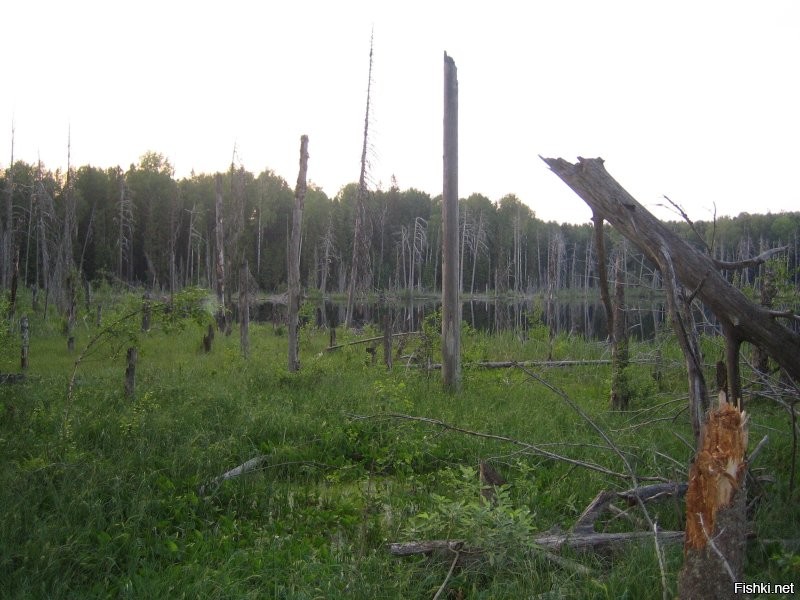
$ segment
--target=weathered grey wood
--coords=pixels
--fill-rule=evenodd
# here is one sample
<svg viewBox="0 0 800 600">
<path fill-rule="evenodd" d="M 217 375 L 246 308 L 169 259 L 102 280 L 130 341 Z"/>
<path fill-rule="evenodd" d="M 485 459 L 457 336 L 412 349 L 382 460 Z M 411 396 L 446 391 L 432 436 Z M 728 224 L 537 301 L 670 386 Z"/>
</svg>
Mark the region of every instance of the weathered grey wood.
<svg viewBox="0 0 800 600">
<path fill-rule="evenodd" d="M 220 173 L 216 173 L 215 182 L 215 226 L 216 248 L 215 258 L 216 290 L 218 305 L 217 321 L 219 329 L 223 332 L 227 330 L 227 314 L 225 308 L 225 269 L 224 236 L 223 201 L 222 186 L 222 178 Z"/>
<path fill-rule="evenodd" d="M 345 328 L 352 328 L 356 294 L 364 284 L 363 279 L 369 262 L 369 242 L 367 236 L 367 217 L 365 207 L 365 203 L 367 192 L 367 173 L 368 165 L 367 156 L 370 110 L 373 58 L 373 40 L 371 36 L 370 46 L 368 80 L 366 107 L 364 123 L 360 173 L 357 193 L 353 235 L 352 257 L 345 318 Z"/>
<path fill-rule="evenodd" d="M 20 321 L 21 347 L 21 370 L 27 370 L 29 366 L 29 353 L 30 331 L 29 320 L 27 315 L 23 315 Z"/>
<path fill-rule="evenodd" d="M 458 91 L 457 70 L 454 60 L 445 53 L 444 58 L 444 128 L 442 217 L 443 229 L 442 307 L 442 379 L 444 388 L 449 391 L 459 391 L 461 383 L 460 331 L 461 323 L 461 305 L 459 301 L 458 191 Z"/>
<path fill-rule="evenodd" d="M 665 274 L 673 268 L 678 280 L 708 306 L 736 339 L 760 345 L 796 380 L 800 380 L 800 336 L 777 322 L 770 312 L 747 299 L 742 292 L 726 281 L 718 271 L 717 266 L 710 257 L 694 248 L 671 231 L 640 204 L 606 171 L 602 159 L 579 159 L 576 165 L 559 158 L 543 158 L 544 162 L 600 216 L 608 221 L 633 243 Z"/>
<path fill-rule="evenodd" d="M 579 552 L 600 552 L 620 547 L 631 543 L 652 540 L 653 533 L 645 531 L 615 533 L 584 533 L 578 532 L 548 533 L 537 535 L 532 538 L 533 544 L 549 551 L 559 551 L 566 548 Z M 389 543 L 388 548 L 391 555 L 398 556 L 408 556 L 422 554 L 429 554 L 438 550 L 455 548 L 464 545 L 464 540 L 431 540 L 397 543 Z M 684 531 L 659 531 L 658 535 L 660 544 L 675 544 L 683 542 Z M 474 553 L 481 551 L 475 548 L 469 549 L 463 549 Z"/>
<path fill-rule="evenodd" d="M 615 264 L 615 289 L 612 306 L 613 318 L 612 353 L 611 396 L 611 408 L 618 410 L 624 410 L 628 408 L 630 393 L 625 380 L 625 370 L 629 362 L 628 339 L 626 317 L 624 303 L 624 265 L 622 248 L 618 248 Z"/>
<path fill-rule="evenodd" d="M 125 374 L 125 393 L 128 398 L 133 398 L 135 395 L 135 374 L 138 355 L 137 349 L 134 346 L 127 349 L 127 366 Z"/>
<path fill-rule="evenodd" d="M 383 321 L 383 341 L 384 359 L 387 369 L 391 370 L 393 365 L 392 352 L 392 320 L 387 308 L 387 312 L 384 314 Z"/>
<path fill-rule="evenodd" d="M 240 350 L 246 359 L 249 355 L 250 343 L 249 334 L 250 310 L 249 287 L 249 270 L 247 257 L 242 262 L 240 273 L 239 288 L 239 309 L 240 331 Z"/>
<path fill-rule="evenodd" d="M 330 331 L 330 341 L 334 344 L 324 350 L 329 351 L 340 349 L 344 347 L 383 340 L 384 336 L 379 336 L 361 339 L 341 344 L 335 344 L 336 340 L 335 328 L 333 326 Z M 416 335 L 420 333 L 419 331 L 414 331 L 412 332 L 405 332 L 393 333 L 391 337 L 401 337 L 405 336 Z"/>
<path fill-rule="evenodd" d="M 295 199 L 292 214 L 292 224 L 288 263 L 288 324 L 289 330 L 288 353 L 288 371 L 293 372 L 300 370 L 299 353 L 299 305 L 301 292 L 300 287 L 300 264 L 302 215 L 307 188 L 308 139 L 308 135 L 302 135 L 300 146 L 299 173 L 295 190 Z"/>
</svg>

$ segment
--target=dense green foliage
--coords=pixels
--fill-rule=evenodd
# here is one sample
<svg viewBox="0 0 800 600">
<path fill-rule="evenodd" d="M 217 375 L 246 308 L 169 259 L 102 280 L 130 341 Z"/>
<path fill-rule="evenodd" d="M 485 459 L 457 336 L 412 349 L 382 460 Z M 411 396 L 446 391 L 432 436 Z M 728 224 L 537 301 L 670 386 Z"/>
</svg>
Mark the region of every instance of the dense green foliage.
<svg viewBox="0 0 800 600">
<path fill-rule="evenodd" d="M 2 211 L 3 231 L 10 227 L 20 256 L 21 284 L 58 287 L 62 281 L 47 281 L 65 272 L 48 264 L 57 256 L 65 266 L 71 262 L 91 282 L 105 277 L 173 290 L 190 284 L 211 286 L 214 278 L 215 234 L 215 175 L 199 174 L 177 180 L 169 163 L 161 154 L 149 152 L 128 169 L 81 166 L 68 174 L 17 161 L 0 176 L 4 207 L 11 193 L 13 221 L 9 226 L 6 209 Z M 475 193 L 460 202 L 460 222 L 462 290 L 469 292 L 538 290 L 549 285 L 561 290 L 596 286 L 591 226 L 545 223 L 513 194 L 495 200 Z M 388 190 L 372 190 L 366 199 L 370 278 L 373 289 L 436 289 L 441 276 L 441 199 L 415 189 L 400 190 L 394 183 Z M 256 281 L 263 290 L 276 291 L 286 286 L 286 247 L 293 193 L 288 183 L 268 169 L 256 175 L 233 163 L 222 176 L 223 212 L 228 276 L 233 282 L 240 259 L 247 258 Z M 344 291 L 352 253 L 356 184 L 349 184 L 331 198 L 312 184 L 305 199 L 301 280 L 307 288 L 329 292 Z M 799 254 L 800 213 L 722 217 L 714 223 L 698 222 L 694 233 L 685 222 L 673 226 L 692 243 L 707 244 L 716 259 L 739 260 L 780 245 L 791 246 L 783 260 L 796 285 Z M 646 261 L 629 248 L 627 269 L 647 285 L 658 286 Z M 757 275 L 753 268 L 730 276 L 751 284 Z M 74 205 L 74 221 L 65 224 L 66 212 Z M 71 254 L 71 261 L 60 255 L 65 247 Z M 547 199 L 528 199 L 532 206 Z"/>
<path fill-rule="evenodd" d="M 630 488 L 631 482 L 531 454 L 514 445 L 386 416 L 387 412 L 432 417 L 469 430 L 504 435 L 622 472 L 622 461 L 561 398 L 519 370 L 465 370 L 462 395 L 444 395 L 437 375 L 398 366 L 390 372 L 366 359 L 362 345 L 325 353 L 326 334 L 306 327 L 301 338 L 303 369 L 294 375 L 285 373 L 286 339 L 278 329 L 254 325 L 249 360 L 241 357 L 236 336 L 217 336 L 211 354 L 200 351 L 205 315 L 193 312 L 194 319 L 174 319 L 169 311 L 149 333 L 138 332 L 132 316 L 96 342 L 80 363 L 72 395 L 66 393 L 77 355 L 68 355 L 59 325 L 32 318 L 31 368 L 26 383 L 0 386 L 0 596 L 11 598 L 431 598 L 444 580 L 451 560 L 389 557 L 385 543 L 431 537 L 464 538 L 487 548 L 487 559 L 456 569 L 447 587 L 465 598 L 567 597 L 572 598 L 661 598 L 659 568 L 651 542 L 612 555 L 573 557 L 593 570 L 586 576 L 554 565 L 528 544 L 529 534 L 557 527 L 568 529 L 599 490 Z M 685 404 L 685 378 L 678 350 L 668 339 L 631 346 L 632 358 L 659 358 L 658 378 L 651 364 L 632 364 L 628 379 L 633 395 L 630 412 L 608 411 L 609 370 L 595 365 L 535 371 L 567 393 L 611 437 L 639 474 L 683 481 L 692 452 L 682 440 L 691 436 Z M 770 439 L 757 464 L 776 479 L 752 505 L 753 530 L 747 567 L 747 581 L 798 581 L 799 558 L 773 540 L 795 536 L 800 527 L 800 509 L 788 492 L 790 437 L 786 412 L 750 389 L 751 447 L 768 431 Z M 532 328 L 526 341 L 510 334 L 490 337 L 464 326 L 464 361 L 513 359 L 595 359 L 609 356 L 606 345 L 564 335 L 550 341 L 544 328 Z M 481 499 L 475 469 L 481 459 L 491 461 L 509 482 L 492 508 Z M 123 392 L 124 348 L 134 341 L 140 349 L 136 398 L 128 399 Z M 650 514 L 666 529 L 682 528 L 682 502 L 653 504 Z M 212 483 L 216 476 L 260 454 L 267 458 L 257 471 L 222 483 Z M 84 348 L 100 334 L 89 314 L 79 317 L 77 348 Z M 666 549 L 667 578 L 672 593 L 683 553 L 678 546 Z M 132 301 L 106 299 L 106 324 L 125 314 Z M 14 370 L 18 355 L 5 344 L 0 352 L 0 371 Z M 702 338 L 709 357 L 722 352 L 717 338 Z M 414 340 L 436 359 L 436 339 Z M 632 527 L 622 519 L 610 519 L 609 531 Z M 187 296 L 186 315 L 199 298 Z"/>
</svg>

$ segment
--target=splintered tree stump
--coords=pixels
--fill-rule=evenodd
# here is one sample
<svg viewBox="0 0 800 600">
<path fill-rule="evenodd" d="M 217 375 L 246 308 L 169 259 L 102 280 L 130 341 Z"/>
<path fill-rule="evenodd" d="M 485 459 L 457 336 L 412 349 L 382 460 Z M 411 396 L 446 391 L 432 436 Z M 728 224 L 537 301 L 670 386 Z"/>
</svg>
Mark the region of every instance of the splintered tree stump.
<svg viewBox="0 0 800 600">
<path fill-rule="evenodd" d="M 747 446 L 747 418 L 745 413 L 725 400 L 725 394 L 720 393 L 720 408 L 711 412 L 702 432 L 700 449 L 690 470 L 689 485 L 686 495 L 686 527 L 684 564 L 679 579 L 679 594 L 681 598 L 695 598 L 712 599 L 733 597 L 734 582 L 742 581 L 746 539 L 746 501 L 745 478 L 747 464 L 744 458 Z"/>
</svg>

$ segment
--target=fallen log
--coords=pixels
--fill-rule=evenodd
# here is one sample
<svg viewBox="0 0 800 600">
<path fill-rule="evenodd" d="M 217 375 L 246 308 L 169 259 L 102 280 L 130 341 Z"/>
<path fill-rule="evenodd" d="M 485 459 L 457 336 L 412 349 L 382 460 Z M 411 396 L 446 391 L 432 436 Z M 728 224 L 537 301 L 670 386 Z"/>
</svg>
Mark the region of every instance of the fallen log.
<svg viewBox="0 0 800 600">
<path fill-rule="evenodd" d="M 669 497 L 678 497 L 684 495 L 688 487 L 686 483 L 667 482 L 638 487 L 619 492 L 603 490 L 589 503 L 570 531 L 553 530 L 532 536 L 531 542 L 534 548 L 546 553 L 559 552 L 566 548 L 579 553 L 593 552 L 598 553 L 609 551 L 628 544 L 652 539 L 655 534 L 651 531 L 639 531 L 608 533 L 595 531 L 595 525 L 600 515 L 608 510 L 614 500 L 638 503 L 637 497 L 643 502 L 649 502 Z M 395 556 L 427 555 L 458 551 L 469 556 L 481 556 L 481 549 L 467 546 L 465 540 L 456 539 L 388 543 L 388 552 Z M 675 544 L 684 542 L 684 531 L 657 530 L 658 544 Z"/>
<path fill-rule="evenodd" d="M 589 366 L 610 365 L 612 361 L 608 359 L 589 359 L 585 360 L 539 360 L 517 361 L 487 361 L 467 363 L 463 364 L 463 368 L 477 368 L 490 369 L 511 368 L 521 366 L 534 366 L 554 368 L 580 366 Z M 432 370 L 437 370 L 441 369 L 441 363 L 433 363 L 430 365 L 415 365 L 418 367 L 426 368 Z M 653 360 L 632 360 L 628 363 L 643 364 L 654 364 Z"/>
<path fill-rule="evenodd" d="M 341 344 L 336 345 L 332 345 L 326 348 L 325 351 L 329 351 L 339 349 L 344 347 L 383 340 L 384 340 L 384 335 L 372 337 L 353 341 Z M 391 337 L 397 337 L 413 335 L 420 333 L 421 332 L 401 332 L 399 333 L 393 333 Z"/>
<path fill-rule="evenodd" d="M 576 552 L 601 552 L 611 550 L 635 542 L 652 539 L 654 533 L 646 531 L 642 531 L 615 533 L 576 533 L 571 531 L 560 533 L 546 533 L 533 536 L 532 542 L 535 546 L 548 551 L 560 551 L 564 548 L 568 548 Z M 456 548 L 461 548 L 461 552 L 476 555 L 483 553 L 480 549 L 467 547 L 464 540 L 452 539 L 448 540 L 435 540 L 388 543 L 389 554 L 400 557 L 423 554 L 427 555 L 445 550 L 452 550 Z M 658 530 L 659 543 L 666 544 L 682 543 L 684 539 L 684 531 L 674 531 Z"/>
</svg>

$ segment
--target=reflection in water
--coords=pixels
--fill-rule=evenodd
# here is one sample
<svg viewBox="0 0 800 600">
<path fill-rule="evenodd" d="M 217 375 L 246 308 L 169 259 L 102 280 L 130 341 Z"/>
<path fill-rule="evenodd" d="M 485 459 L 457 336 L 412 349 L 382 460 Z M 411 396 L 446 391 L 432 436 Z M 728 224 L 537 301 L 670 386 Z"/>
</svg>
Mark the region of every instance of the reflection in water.
<svg viewBox="0 0 800 600">
<path fill-rule="evenodd" d="M 606 314 L 601 302 L 591 299 L 553 300 L 550 316 L 546 314 L 539 299 L 527 299 L 515 301 L 495 299 L 465 301 L 462 305 L 462 319 L 476 330 L 492 333 L 515 331 L 527 337 L 530 328 L 545 324 L 553 335 L 564 334 L 583 337 L 587 339 L 605 339 L 607 335 Z M 354 323 L 357 328 L 370 324 L 380 327 L 385 313 L 389 311 L 394 332 L 418 331 L 425 319 L 436 312 L 440 305 L 438 301 L 428 300 L 389 304 L 369 303 L 357 304 L 354 308 Z M 664 325 L 666 316 L 663 302 L 654 300 L 642 300 L 637 303 L 630 303 L 627 308 L 627 320 L 630 337 L 639 340 L 653 340 Z M 316 326 L 321 327 L 341 326 L 345 319 L 345 304 L 326 300 L 317 304 L 313 313 Z M 263 322 L 284 323 L 286 318 L 286 305 L 265 302 L 254 306 L 253 319 Z M 304 311 L 307 316 L 311 311 Z"/>
</svg>

